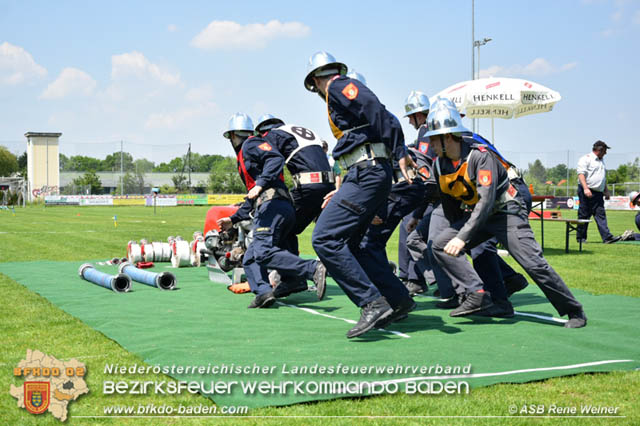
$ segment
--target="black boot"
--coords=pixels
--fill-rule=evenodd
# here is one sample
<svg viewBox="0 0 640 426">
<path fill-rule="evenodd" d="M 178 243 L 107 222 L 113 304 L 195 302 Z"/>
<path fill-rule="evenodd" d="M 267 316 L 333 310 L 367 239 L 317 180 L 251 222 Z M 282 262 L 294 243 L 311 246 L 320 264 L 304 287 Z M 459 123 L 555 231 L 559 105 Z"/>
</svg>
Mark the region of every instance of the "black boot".
<svg viewBox="0 0 640 426">
<path fill-rule="evenodd" d="M 512 305 L 509 301 L 505 299 L 506 300 L 498 300 L 494 301 L 493 306 L 483 310 L 476 312 L 474 315 L 490 317 L 501 318 L 514 318 L 514 310 Z"/>
<path fill-rule="evenodd" d="M 422 294 L 428 292 L 428 288 L 426 285 L 416 281 L 410 280 L 409 280 L 404 283 L 406 288 L 409 292 L 410 296 L 414 296 L 418 294 Z"/>
<path fill-rule="evenodd" d="M 316 269 L 313 276 L 313 281 L 316 287 L 316 293 L 319 300 L 321 300 L 324 298 L 326 291 L 326 268 L 318 259 Z"/>
<path fill-rule="evenodd" d="M 405 299 L 397 306 L 393 310 L 392 314 L 386 318 L 378 321 L 375 325 L 376 328 L 384 328 L 394 322 L 400 321 L 408 317 L 408 313 L 412 311 L 417 307 L 417 303 L 410 297 Z"/>
<path fill-rule="evenodd" d="M 507 291 L 507 297 L 511 297 L 513 294 L 522 290 L 528 286 L 527 279 L 523 275 L 518 273 L 518 274 L 512 276 L 504 280 L 504 284 Z"/>
<path fill-rule="evenodd" d="M 353 338 L 361 335 L 372 329 L 378 321 L 386 318 L 393 314 L 393 310 L 384 297 L 382 296 L 377 299 L 365 305 L 361 310 L 361 316 L 357 324 L 347 332 L 347 338 Z"/>
<path fill-rule="evenodd" d="M 306 280 L 300 281 L 293 281 L 295 282 L 287 281 L 281 281 L 273 291 L 273 296 L 277 298 L 281 298 L 286 297 L 294 293 L 302 292 L 307 290 L 308 288 Z"/>
<path fill-rule="evenodd" d="M 564 328 L 581 328 L 586 326 L 587 322 L 587 318 L 583 310 L 579 310 L 581 311 L 573 312 L 568 314 L 569 320 L 565 323 Z"/>
<path fill-rule="evenodd" d="M 465 298 L 465 293 L 460 293 L 462 294 L 456 294 L 450 298 L 445 300 L 441 302 L 436 303 L 436 307 L 440 309 L 454 309 L 461 305 Z"/>
<path fill-rule="evenodd" d="M 269 292 L 258 295 L 256 295 L 253 301 L 247 307 L 251 309 L 256 308 L 267 308 L 274 304 L 276 300 L 272 292 Z"/>
<path fill-rule="evenodd" d="M 454 310 L 450 312 L 450 316 L 453 317 L 465 316 L 488 308 L 493 305 L 489 292 L 484 291 L 480 292 L 476 292 L 478 291 L 467 294 L 465 299 L 459 307 Z"/>
</svg>

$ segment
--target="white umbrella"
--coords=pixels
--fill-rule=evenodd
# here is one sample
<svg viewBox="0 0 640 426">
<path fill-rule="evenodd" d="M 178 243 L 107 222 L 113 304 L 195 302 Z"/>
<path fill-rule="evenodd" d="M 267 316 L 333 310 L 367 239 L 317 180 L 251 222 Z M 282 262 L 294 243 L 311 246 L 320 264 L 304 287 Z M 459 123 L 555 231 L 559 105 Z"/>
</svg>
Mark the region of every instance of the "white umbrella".
<svg viewBox="0 0 640 426">
<path fill-rule="evenodd" d="M 544 86 L 527 80 L 510 78 L 482 78 L 484 79 L 471 80 L 455 84 L 436 94 L 431 100 L 438 96 L 448 98 L 454 102 L 459 111 L 464 112 L 468 118 L 502 118 L 507 119 L 521 117 L 527 115 L 551 111 L 553 107 L 561 98 L 559 93 Z"/>
</svg>

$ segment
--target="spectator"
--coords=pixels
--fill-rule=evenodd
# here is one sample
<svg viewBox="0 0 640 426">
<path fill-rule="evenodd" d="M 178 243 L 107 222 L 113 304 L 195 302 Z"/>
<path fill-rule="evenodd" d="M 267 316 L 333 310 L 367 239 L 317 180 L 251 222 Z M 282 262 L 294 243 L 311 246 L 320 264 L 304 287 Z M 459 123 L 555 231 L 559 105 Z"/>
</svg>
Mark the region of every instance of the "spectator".
<svg viewBox="0 0 640 426">
<path fill-rule="evenodd" d="M 620 240 L 620 236 L 613 237 L 608 227 L 604 204 L 604 200 L 610 198 L 610 194 L 607 188 L 606 181 L 606 172 L 603 158 L 606 154 L 608 149 L 612 149 L 605 142 L 598 140 L 593 144 L 592 152 L 581 157 L 578 162 L 577 169 L 578 178 L 579 182 L 578 187 L 579 207 L 578 214 L 578 219 L 590 219 L 593 215 L 596 222 L 602 239 L 604 244 L 614 243 Z M 578 226 L 577 237 L 578 242 L 585 242 L 587 238 L 588 223 Z"/>
<path fill-rule="evenodd" d="M 635 233 L 631 230 L 627 230 L 621 235 L 621 240 L 626 241 L 640 241 L 640 234 Z M 630 206 L 633 208 L 640 205 L 640 192 L 634 191 L 629 194 Z M 640 231 L 640 212 L 636 213 L 635 222 L 636 226 Z"/>
</svg>

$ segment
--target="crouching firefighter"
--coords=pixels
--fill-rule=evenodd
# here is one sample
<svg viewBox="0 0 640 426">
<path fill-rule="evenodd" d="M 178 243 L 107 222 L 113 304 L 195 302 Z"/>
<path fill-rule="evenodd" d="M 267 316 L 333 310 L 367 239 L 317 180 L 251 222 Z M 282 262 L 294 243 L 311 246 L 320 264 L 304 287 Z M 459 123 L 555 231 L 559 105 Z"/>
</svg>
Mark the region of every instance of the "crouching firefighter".
<svg viewBox="0 0 640 426">
<path fill-rule="evenodd" d="M 282 172 L 285 158 L 264 139 L 250 136 L 253 132 L 253 126 L 249 116 L 237 112 L 230 119 L 228 129 L 223 135 L 230 140 L 236 153 L 239 174 L 249 192 L 243 205 L 232 216 L 218 220 L 218 225 L 224 230 L 229 229 L 233 224 L 251 217 L 253 212 L 253 240 L 244 255 L 243 266 L 252 292 L 256 295 L 248 308 L 265 308 L 270 306 L 276 301 L 268 278 L 268 269 L 275 269 L 295 278 L 312 280 L 317 287 L 325 287 L 326 270 L 320 261 L 302 259 L 296 254 L 292 253 L 289 245 L 289 236 L 295 224 L 295 214 L 288 191 L 284 183 Z"/>
<path fill-rule="evenodd" d="M 347 66 L 325 52 L 318 52 L 310 58 L 304 83 L 306 89 L 319 95 L 326 102 L 330 128 L 338 140 L 332 154 L 347 173 L 339 189 L 326 195 L 327 204 L 318 220 L 312 236 L 313 247 L 332 277 L 355 305 L 361 308 L 360 320 L 347 334 L 347 339 L 359 336 L 374 328 L 406 316 L 416 305 L 401 282 L 393 273 L 388 263 L 384 249 L 377 246 L 362 250 L 360 243 L 374 216 L 386 204 L 392 183 L 391 157 L 395 158 L 406 179 L 411 182 L 406 169 L 415 165 L 407 152 L 401 127 L 396 119 L 361 81 L 346 77 Z"/>
<path fill-rule="evenodd" d="M 524 199 L 510 180 L 509 172 L 510 164 L 500 161 L 495 152 L 471 137 L 471 132 L 461 124 L 460 113 L 445 100 L 439 99 L 433 103 L 427 120 L 428 130 L 427 134 L 438 157 L 435 163 L 434 172 L 440 188 L 444 213 L 450 224 L 433 240 L 433 254 L 436 260 L 449 275 L 456 286 L 460 286 L 466 290 L 466 297 L 463 303 L 449 314 L 454 317 L 467 315 L 490 308 L 493 303 L 489 294 L 482 289 L 482 281 L 464 254 L 468 250 L 493 237 L 500 242 L 540 288 L 560 315 L 568 315 L 569 319 L 564 326 L 568 328 L 585 327 L 587 319 L 581 304 L 576 300 L 562 279 L 544 258 L 528 222 L 528 214 Z"/>
<path fill-rule="evenodd" d="M 335 178 L 331 167 L 322 146 L 322 140 L 311 130 L 301 126 L 289 124 L 285 125 L 284 121 L 270 114 L 264 114 L 259 119 L 254 131 L 285 157 L 285 165 L 291 174 L 293 182 L 293 188 L 290 192 L 295 212 L 295 225 L 290 235 L 290 249 L 295 254 L 299 254 L 298 243 L 298 237 L 321 212 L 325 195 L 335 189 Z M 296 280 L 277 271 L 271 271 L 270 276 L 272 284 L 279 282 L 274 291 L 275 298 L 285 297 L 293 293 L 307 290 L 308 286 L 306 280 Z M 316 291 L 320 300 L 324 297 L 324 287 L 316 287 Z"/>
</svg>

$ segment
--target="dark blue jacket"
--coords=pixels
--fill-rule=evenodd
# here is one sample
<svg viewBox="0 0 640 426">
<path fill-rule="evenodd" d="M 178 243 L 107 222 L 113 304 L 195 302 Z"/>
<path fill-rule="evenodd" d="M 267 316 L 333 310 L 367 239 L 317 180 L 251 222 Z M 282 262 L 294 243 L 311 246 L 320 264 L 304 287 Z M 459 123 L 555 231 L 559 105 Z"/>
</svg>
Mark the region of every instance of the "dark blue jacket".
<svg viewBox="0 0 640 426">
<path fill-rule="evenodd" d="M 241 178 L 248 190 L 257 185 L 264 189 L 273 188 L 282 188 L 287 190 L 282 173 L 285 159 L 279 151 L 268 141 L 260 137 L 250 137 L 243 144 L 237 155 L 237 160 L 238 170 Z M 230 217 L 233 223 L 250 218 L 249 214 L 253 208 L 253 201 L 247 199 L 239 209 Z"/>
<path fill-rule="evenodd" d="M 312 145 L 300 149 L 291 159 L 287 164 L 288 169 L 292 175 L 302 172 L 331 171 L 332 169 L 328 161 L 327 156 L 320 145 Z M 279 151 L 286 160 L 295 149 L 299 147 L 299 144 L 295 137 L 286 131 L 275 128 L 267 133 L 262 137 Z"/>
<path fill-rule="evenodd" d="M 335 136 L 338 140 L 333 152 L 333 157 L 336 159 L 368 141 L 374 143 L 380 142 L 384 143 L 392 154 L 393 159 L 399 160 L 407 154 L 407 148 L 404 142 L 404 135 L 400 124 L 396 117 L 388 111 L 378 99 L 375 94 L 359 81 L 343 76 L 339 76 L 330 83 L 327 95 L 327 102 L 330 126 Z"/>
</svg>

